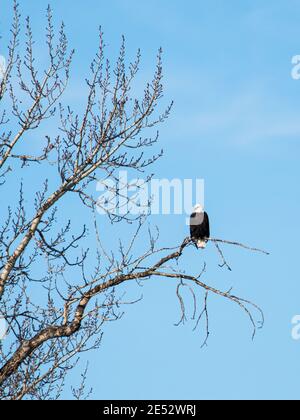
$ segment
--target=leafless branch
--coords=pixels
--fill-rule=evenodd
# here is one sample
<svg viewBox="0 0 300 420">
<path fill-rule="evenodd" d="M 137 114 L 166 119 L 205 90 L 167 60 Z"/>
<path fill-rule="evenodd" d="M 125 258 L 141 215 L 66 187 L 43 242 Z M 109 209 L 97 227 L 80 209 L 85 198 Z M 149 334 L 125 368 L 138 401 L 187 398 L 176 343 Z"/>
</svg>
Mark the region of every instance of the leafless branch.
<svg viewBox="0 0 300 420">
<path fill-rule="evenodd" d="M 97 51 L 91 62 L 89 75 L 86 80 L 86 92 L 77 111 L 64 102 L 64 93 L 68 87 L 74 50 L 70 49 L 64 25 L 55 28 L 51 7 L 47 8 L 45 39 L 47 65 L 37 61 L 33 29 L 29 17 L 22 26 L 17 0 L 13 4 L 13 14 L 5 73 L 0 83 L 0 164 L 0 185 L 3 194 L 9 190 L 7 202 L 3 202 L 0 225 L 0 316 L 7 320 L 9 340 L 4 345 L 0 340 L 0 399 L 7 400 L 59 398 L 63 393 L 68 372 L 80 365 L 80 355 L 101 346 L 104 325 L 120 319 L 124 315 L 123 306 L 139 302 L 142 298 L 133 299 L 125 297 L 125 287 L 130 281 L 140 286 L 155 277 L 177 284 L 176 294 L 181 310 L 180 324 L 188 320 L 187 313 L 188 308 L 183 292 L 187 290 L 192 299 L 192 318 L 198 327 L 204 317 L 206 325 L 206 337 L 203 346 L 208 342 L 209 328 L 208 297 L 218 297 L 238 305 L 247 316 L 253 329 L 253 337 L 264 320 L 261 309 L 250 301 L 213 287 L 204 278 L 206 267 L 191 267 L 188 275 L 179 265 L 184 258 L 184 251 L 193 243 L 189 237 L 175 247 L 160 247 L 159 229 L 152 231 L 148 225 L 149 204 L 136 216 L 127 209 L 134 200 L 125 193 L 130 183 L 114 186 L 120 170 L 145 174 L 145 184 L 153 178 L 148 168 L 162 156 L 162 150 L 153 150 L 159 140 L 156 126 L 168 118 L 173 103 L 159 113 L 159 106 L 163 93 L 162 50 L 158 51 L 153 77 L 145 85 L 143 94 L 137 99 L 131 91 L 141 64 L 140 50 L 128 64 L 124 37 L 115 63 L 109 60 L 101 28 L 99 34 Z M 127 223 L 128 233 L 125 240 L 114 246 L 107 240 L 98 212 L 106 215 L 112 229 L 116 223 Z M 87 367 L 83 372 L 78 385 L 72 389 L 74 398 L 82 399 L 88 396 L 90 391 L 85 391 L 88 373 Z M 220 244 L 227 244 L 268 254 L 264 251 L 235 242 L 210 238 L 227 266 Z M 58 129 L 52 136 L 46 136 L 41 129 L 49 118 Z M 107 188 L 111 200 L 100 200 L 95 186 Z M 204 297 L 204 307 L 198 315 L 199 303 Z M 33 131 L 39 141 L 32 147 Z M 199 269 L 200 275 L 191 274 Z"/>
</svg>

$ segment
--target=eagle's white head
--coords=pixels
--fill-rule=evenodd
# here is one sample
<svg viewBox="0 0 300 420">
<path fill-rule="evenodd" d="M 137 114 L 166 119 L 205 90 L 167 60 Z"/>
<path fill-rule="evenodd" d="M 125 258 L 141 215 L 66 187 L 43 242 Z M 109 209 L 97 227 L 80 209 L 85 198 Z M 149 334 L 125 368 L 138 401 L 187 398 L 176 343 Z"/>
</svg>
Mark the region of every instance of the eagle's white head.
<svg viewBox="0 0 300 420">
<path fill-rule="evenodd" d="M 194 207 L 193 211 L 196 213 L 204 213 L 204 209 L 203 205 L 199 204 L 196 204 Z"/>
</svg>

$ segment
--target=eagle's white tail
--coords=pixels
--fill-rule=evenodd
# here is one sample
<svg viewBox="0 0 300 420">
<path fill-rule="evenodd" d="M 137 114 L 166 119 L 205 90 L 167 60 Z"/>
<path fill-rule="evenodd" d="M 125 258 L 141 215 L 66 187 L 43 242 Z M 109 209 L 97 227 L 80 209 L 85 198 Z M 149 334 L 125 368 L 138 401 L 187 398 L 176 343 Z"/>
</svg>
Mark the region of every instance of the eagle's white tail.
<svg viewBox="0 0 300 420">
<path fill-rule="evenodd" d="M 204 249 L 206 246 L 206 242 L 207 244 L 206 240 L 201 239 L 203 240 L 198 239 L 196 244 L 198 249 Z"/>
</svg>

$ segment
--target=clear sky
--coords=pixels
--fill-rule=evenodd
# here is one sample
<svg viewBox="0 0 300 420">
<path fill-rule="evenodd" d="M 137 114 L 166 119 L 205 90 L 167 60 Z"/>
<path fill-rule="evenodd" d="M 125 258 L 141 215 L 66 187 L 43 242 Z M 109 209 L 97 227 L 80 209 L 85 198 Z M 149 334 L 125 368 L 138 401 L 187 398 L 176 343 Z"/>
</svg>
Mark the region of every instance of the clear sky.
<svg viewBox="0 0 300 420">
<path fill-rule="evenodd" d="M 254 398 L 287 399 L 300 397 L 300 341 L 293 340 L 291 318 L 300 312 L 299 241 L 300 192 L 299 187 L 300 123 L 300 81 L 291 77 L 292 57 L 300 53 L 300 2 L 295 0 L 243 0 L 193 0 L 186 2 L 175 0 L 154 1 L 120 0 L 50 1 L 57 21 L 63 19 L 76 54 L 68 100 L 81 101 L 81 82 L 96 47 L 98 26 L 102 24 L 109 53 L 114 59 L 122 34 L 126 37 L 127 53 L 132 56 L 139 46 L 143 52 L 141 80 L 152 73 L 158 46 L 164 50 L 165 99 L 176 102 L 170 119 L 160 127 L 160 145 L 165 151 L 165 157 L 154 167 L 158 178 L 205 178 L 206 208 L 210 215 L 212 236 L 239 241 L 267 249 L 272 254 L 268 257 L 229 247 L 223 249 L 233 269 L 230 273 L 217 267 L 217 256 L 212 244 L 201 254 L 191 249 L 185 255 L 181 265 L 186 271 L 197 272 L 204 259 L 209 262 L 205 281 L 226 290 L 233 286 L 235 294 L 253 300 L 263 308 L 266 319 L 265 327 L 251 341 L 251 328 L 245 315 L 235 306 L 216 297 L 210 297 L 210 338 L 207 348 L 200 350 L 204 330 L 192 331 L 192 322 L 177 328 L 173 325 L 180 315 L 174 283 L 157 279 L 146 283 L 142 290 L 143 301 L 125 308 L 125 316 L 118 322 L 105 326 L 102 348 L 88 355 L 90 363 L 89 385 L 94 389 L 93 397 L 103 399 L 203 399 Z M 161 229 L 161 244 L 167 246 L 179 243 L 186 234 L 185 216 L 154 216 L 151 221 Z M 22 12 L 30 15 L 38 38 L 40 34 L 48 0 L 20 0 Z M 1 34 L 7 26 L 10 0 L 1 0 Z M 134 300 L 142 292 L 137 286 L 129 286 L 126 295 Z M 120 236 L 126 233 L 125 227 L 119 230 Z M 77 372 L 70 377 L 76 381 Z"/>
</svg>

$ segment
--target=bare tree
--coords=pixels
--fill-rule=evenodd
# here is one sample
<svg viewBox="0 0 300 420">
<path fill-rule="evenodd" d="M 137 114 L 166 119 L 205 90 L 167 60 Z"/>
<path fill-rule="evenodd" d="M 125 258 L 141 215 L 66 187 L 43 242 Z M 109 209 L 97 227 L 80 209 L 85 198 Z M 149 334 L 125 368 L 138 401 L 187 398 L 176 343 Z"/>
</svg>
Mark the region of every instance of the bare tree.
<svg viewBox="0 0 300 420">
<path fill-rule="evenodd" d="M 158 135 L 153 133 L 153 128 L 169 116 L 172 104 L 162 113 L 158 113 L 157 106 L 163 95 L 161 49 L 158 53 L 155 74 L 138 100 L 132 95 L 131 88 L 139 69 L 140 59 L 139 50 L 134 61 L 126 64 L 124 38 L 115 65 L 107 61 L 102 31 L 100 29 L 98 50 L 91 64 L 83 110 L 80 114 L 60 101 L 68 84 L 73 54 L 69 49 L 63 23 L 58 32 L 54 28 L 51 9 L 47 10 L 46 38 L 48 65 L 42 72 L 34 54 L 34 43 L 30 20 L 26 18 L 24 45 L 20 41 L 21 30 L 19 8 L 15 0 L 10 42 L 8 47 L 6 68 L 0 84 L 1 111 L 0 116 L 0 186 L 15 192 L 19 199 L 5 210 L 1 203 L 0 256 L 0 315 L 8 324 L 8 338 L 0 343 L 0 399 L 38 399 L 57 398 L 61 396 L 68 371 L 76 366 L 80 353 L 100 347 L 104 323 L 121 318 L 121 305 L 135 302 L 125 301 L 119 285 L 132 281 L 139 282 L 156 276 L 178 282 L 177 293 L 182 313 L 179 324 L 185 321 L 185 304 L 180 290 L 187 286 L 193 295 L 195 328 L 203 317 L 206 323 L 205 345 L 209 336 L 208 297 L 214 295 L 228 300 L 239 306 L 249 316 L 254 334 L 264 315 L 256 305 L 227 291 L 221 291 L 210 286 L 202 279 L 205 273 L 205 266 L 199 269 L 200 274 L 195 276 L 180 270 L 178 262 L 191 241 L 188 237 L 176 248 L 158 247 L 159 235 L 146 226 L 147 211 L 133 217 L 129 212 L 120 214 L 103 207 L 112 223 L 128 223 L 136 228 L 124 244 L 120 242 L 119 250 L 107 250 L 103 244 L 104 238 L 98 225 L 97 210 L 101 205 L 93 193 L 94 183 L 117 178 L 118 171 L 123 168 L 131 171 L 144 172 L 161 156 L 161 152 L 149 155 L 148 151 L 157 143 Z M 91 226 L 84 226 L 78 233 L 78 221 L 74 224 L 74 216 L 63 225 L 64 208 L 72 197 L 80 200 L 75 202 L 77 207 L 83 206 L 90 214 Z M 34 205 L 27 203 L 26 184 L 13 175 L 22 168 L 24 176 L 35 172 L 41 187 L 34 194 Z M 53 127 L 59 126 L 56 136 L 47 135 L 39 141 L 40 152 L 30 147 L 30 140 L 33 132 L 43 133 L 40 129 L 47 119 L 53 119 Z M 74 398 L 84 398 L 85 370 L 79 389 L 73 389 Z M 211 238 L 222 258 L 222 264 L 229 268 L 220 246 L 224 241 Z M 111 192 L 117 202 L 129 200 L 119 188 Z M 197 301 L 203 298 L 203 308 L 198 315 Z M 136 245 L 142 235 L 144 246 L 143 252 Z M 88 243 L 92 243 L 97 252 L 88 250 Z M 261 318 L 257 322 L 255 310 Z M 152 178 L 148 173 L 145 183 Z"/>
</svg>

